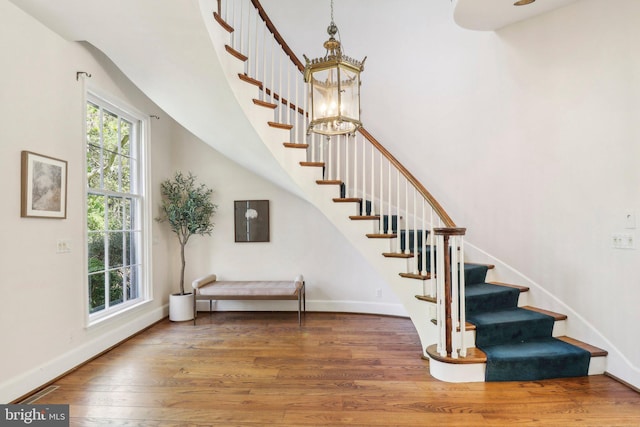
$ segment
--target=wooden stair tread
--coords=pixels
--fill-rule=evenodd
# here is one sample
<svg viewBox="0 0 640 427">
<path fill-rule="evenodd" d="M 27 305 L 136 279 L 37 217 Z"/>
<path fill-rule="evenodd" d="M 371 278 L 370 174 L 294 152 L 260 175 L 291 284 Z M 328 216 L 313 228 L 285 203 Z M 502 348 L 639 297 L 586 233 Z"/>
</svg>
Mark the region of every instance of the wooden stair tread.
<svg viewBox="0 0 640 427">
<path fill-rule="evenodd" d="M 325 166 L 324 162 L 314 162 L 302 161 L 299 163 L 301 166 L 310 167 L 323 167 Z"/>
<path fill-rule="evenodd" d="M 379 216 L 373 215 L 354 215 L 348 217 L 352 220 L 379 220 L 380 218 Z"/>
<path fill-rule="evenodd" d="M 556 321 L 565 320 L 567 319 L 567 315 L 550 311 L 530 306 L 524 306 L 519 308 L 525 309 L 543 314 L 549 315 L 549 316 L 553 317 Z"/>
<path fill-rule="evenodd" d="M 415 298 L 422 301 L 433 303 L 437 303 L 437 301 L 436 297 L 427 296 L 423 295 L 415 295 Z"/>
<path fill-rule="evenodd" d="M 238 51 L 234 49 L 230 46 L 229 45 L 225 45 L 225 47 L 226 51 L 236 58 L 244 62 L 248 61 L 248 57 Z"/>
<path fill-rule="evenodd" d="M 487 359 L 486 354 L 481 350 L 475 347 L 467 348 L 467 357 L 462 357 L 454 358 L 445 356 L 445 357 L 440 356 L 437 350 L 437 346 L 438 345 L 434 344 L 427 347 L 426 351 L 429 356 L 433 359 L 444 363 L 457 364 L 467 364 L 486 363 Z"/>
<path fill-rule="evenodd" d="M 275 109 L 277 106 L 278 105 L 270 102 L 264 101 L 255 98 L 252 100 L 254 104 L 260 106 L 272 109 Z"/>
<path fill-rule="evenodd" d="M 287 148 L 306 149 L 309 147 L 309 144 L 303 143 L 296 143 L 284 142 L 283 145 Z"/>
<path fill-rule="evenodd" d="M 341 185 L 343 182 L 340 180 L 316 180 L 316 183 L 319 185 Z"/>
<path fill-rule="evenodd" d="M 213 12 L 214 20 L 223 27 L 226 31 L 230 33 L 234 32 L 234 30 L 217 12 Z"/>
<path fill-rule="evenodd" d="M 238 76 L 242 81 L 249 83 L 256 86 L 260 88 L 262 88 L 262 82 L 252 78 L 245 74 L 239 73 Z"/>
<path fill-rule="evenodd" d="M 564 336 L 554 337 L 560 340 L 566 342 L 589 352 L 592 357 L 603 357 L 608 355 L 608 351 L 599 348 L 570 337 Z"/>
<path fill-rule="evenodd" d="M 465 330 L 468 331 L 475 331 L 476 329 L 476 325 L 469 322 L 465 322 Z M 437 325 L 437 320 L 435 319 L 431 319 L 431 323 L 435 325 Z M 456 327 L 457 331 L 459 332 L 459 327 Z"/>
<path fill-rule="evenodd" d="M 411 253 L 407 254 L 403 253 L 398 253 L 392 252 L 394 253 L 385 253 L 381 254 L 385 257 L 394 258 L 412 258 L 415 256 Z"/>
<path fill-rule="evenodd" d="M 421 280 L 427 280 L 431 278 L 430 272 L 425 275 L 412 273 L 399 273 L 400 276 L 406 278 L 416 279 Z"/>
<path fill-rule="evenodd" d="M 494 269 L 496 265 L 490 264 L 479 263 L 465 262 L 466 265 L 470 265 L 485 266 L 489 269 Z"/>
<path fill-rule="evenodd" d="M 355 202 L 359 203 L 362 202 L 362 198 L 333 198 L 333 201 L 337 203 Z"/>
<path fill-rule="evenodd" d="M 496 285 L 501 286 L 519 289 L 521 293 L 529 291 L 530 289 L 529 287 L 518 285 L 500 282 L 487 282 L 487 283 Z"/>
<path fill-rule="evenodd" d="M 274 122 L 270 121 L 269 120 L 268 125 L 274 128 L 282 129 L 287 130 L 291 130 L 293 127 L 293 125 L 282 123 Z"/>
<path fill-rule="evenodd" d="M 370 238 L 379 239 L 383 239 L 387 238 L 389 239 L 393 238 L 397 238 L 397 235 L 395 234 L 375 233 L 372 233 L 370 234 L 366 234 L 366 237 Z"/>
</svg>

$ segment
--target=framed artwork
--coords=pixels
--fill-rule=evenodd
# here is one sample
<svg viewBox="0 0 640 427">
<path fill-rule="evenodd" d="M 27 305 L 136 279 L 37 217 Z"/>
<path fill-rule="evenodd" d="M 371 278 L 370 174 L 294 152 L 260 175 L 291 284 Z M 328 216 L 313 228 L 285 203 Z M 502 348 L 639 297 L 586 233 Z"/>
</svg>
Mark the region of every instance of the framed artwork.
<svg viewBox="0 0 640 427">
<path fill-rule="evenodd" d="M 21 217 L 57 218 L 66 219 L 67 191 L 67 162 L 61 160 L 27 151 L 22 151 L 21 156 Z"/>
<path fill-rule="evenodd" d="M 269 242 L 269 200 L 244 200 L 234 202 L 234 214 L 235 236 L 235 242 Z"/>
</svg>

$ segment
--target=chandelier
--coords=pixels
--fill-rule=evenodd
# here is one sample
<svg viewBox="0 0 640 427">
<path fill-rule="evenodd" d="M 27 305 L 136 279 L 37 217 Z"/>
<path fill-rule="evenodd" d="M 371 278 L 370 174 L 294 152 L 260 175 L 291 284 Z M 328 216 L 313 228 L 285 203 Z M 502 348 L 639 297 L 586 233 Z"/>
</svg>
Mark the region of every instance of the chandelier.
<svg viewBox="0 0 640 427">
<path fill-rule="evenodd" d="M 331 22 L 327 29 L 330 38 L 323 45 L 326 50 L 325 56 L 311 60 L 304 56 L 306 63 L 304 74 L 305 81 L 308 85 L 310 100 L 311 115 L 307 133 L 313 132 L 329 136 L 344 134 L 353 134 L 362 124 L 360 120 L 360 74 L 363 70 L 366 56 L 361 62 L 342 54 L 341 41 L 334 37 L 340 32 L 334 22 L 332 0 L 331 5 Z"/>
</svg>

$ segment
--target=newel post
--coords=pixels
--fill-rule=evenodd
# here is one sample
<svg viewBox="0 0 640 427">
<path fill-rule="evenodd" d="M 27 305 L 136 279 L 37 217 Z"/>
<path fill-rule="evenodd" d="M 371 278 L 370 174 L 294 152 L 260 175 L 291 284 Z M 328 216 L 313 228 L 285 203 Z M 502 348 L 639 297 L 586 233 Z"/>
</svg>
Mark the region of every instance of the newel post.
<svg viewBox="0 0 640 427">
<path fill-rule="evenodd" d="M 434 234 L 437 240 L 436 255 L 436 274 L 438 310 L 438 324 L 440 328 L 440 338 L 437 346 L 441 356 L 452 357 L 458 357 L 458 352 L 454 350 L 454 344 L 453 339 L 455 328 L 459 328 L 464 334 L 464 326 L 460 324 L 460 314 L 459 299 L 464 297 L 464 290 L 459 289 L 464 286 L 464 273 L 460 274 L 460 263 L 464 262 L 460 258 L 461 238 L 466 234 L 466 228 L 434 228 Z M 451 239 L 454 242 L 452 246 Z"/>
</svg>

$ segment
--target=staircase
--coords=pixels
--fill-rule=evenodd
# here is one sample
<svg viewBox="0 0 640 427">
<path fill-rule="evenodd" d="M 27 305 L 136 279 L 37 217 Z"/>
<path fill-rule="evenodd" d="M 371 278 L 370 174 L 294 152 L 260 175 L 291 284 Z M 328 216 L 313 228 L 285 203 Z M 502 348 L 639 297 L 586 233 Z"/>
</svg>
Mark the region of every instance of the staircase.
<svg viewBox="0 0 640 427">
<path fill-rule="evenodd" d="M 520 295 L 530 290 L 526 287 L 486 281 L 488 272 L 495 267 L 466 262 L 464 251 L 464 229 L 459 229 L 430 193 L 365 129 L 360 129 L 356 135 L 332 137 L 330 141 L 318 135 L 306 136 L 307 116 L 307 100 L 301 74 L 304 67 L 279 34 L 257 0 L 218 0 L 217 8 L 207 26 L 229 84 L 246 116 L 273 156 L 289 174 L 306 198 L 320 210 L 368 260 L 389 284 L 411 317 L 424 347 L 424 357 L 429 357 L 431 374 L 445 382 L 527 380 L 604 373 L 606 352 L 564 336 L 563 327 L 566 317 L 530 307 L 519 307 Z"/>
</svg>

